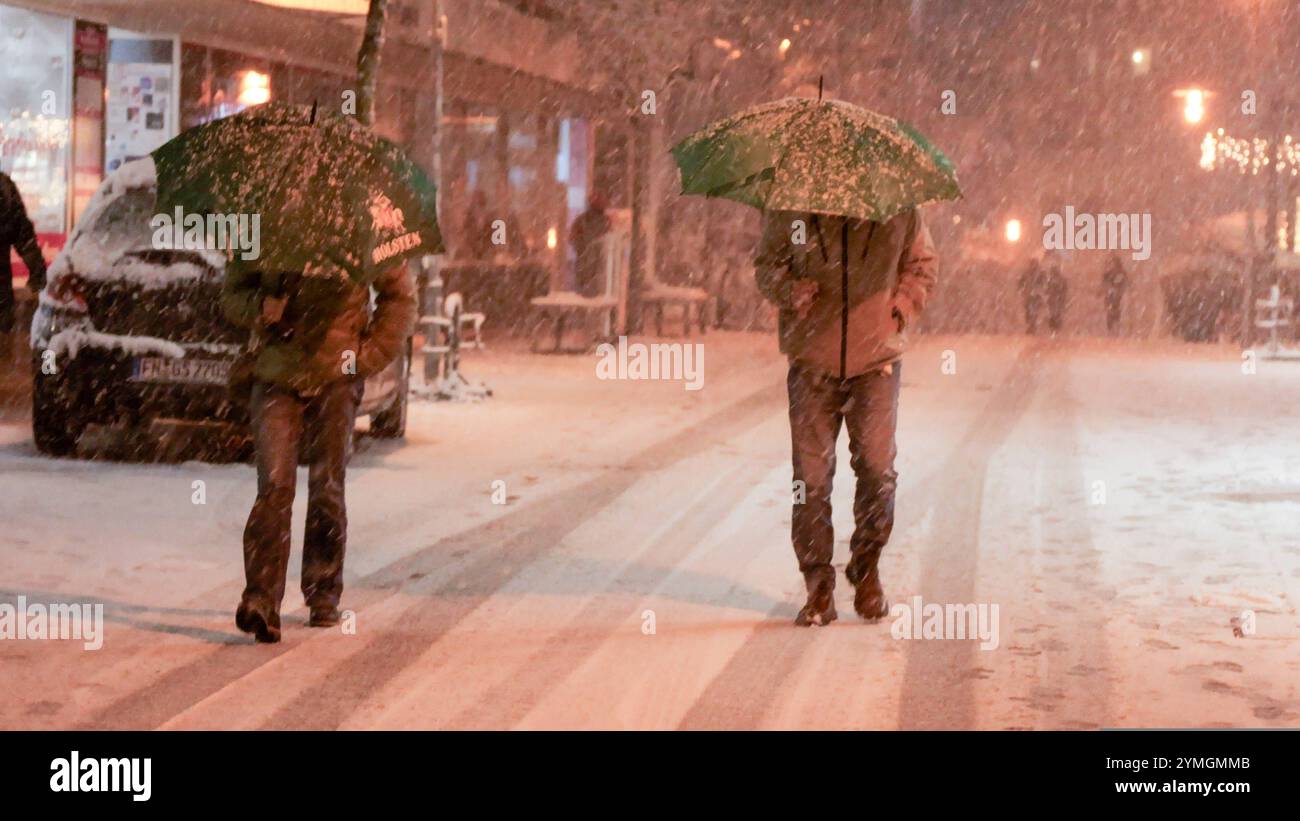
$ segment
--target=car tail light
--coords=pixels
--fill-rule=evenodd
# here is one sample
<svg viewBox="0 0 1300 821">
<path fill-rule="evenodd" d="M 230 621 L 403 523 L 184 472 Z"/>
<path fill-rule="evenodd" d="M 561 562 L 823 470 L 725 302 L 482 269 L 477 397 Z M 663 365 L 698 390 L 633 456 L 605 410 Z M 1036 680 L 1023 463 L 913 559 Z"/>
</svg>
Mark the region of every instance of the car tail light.
<svg viewBox="0 0 1300 821">
<path fill-rule="evenodd" d="M 76 274 L 67 274 L 52 280 L 46 290 L 46 299 L 59 309 L 80 313 L 86 313 L 88 308 L 85 296 L 86 284 L 84 279 Z"/>
</svg>

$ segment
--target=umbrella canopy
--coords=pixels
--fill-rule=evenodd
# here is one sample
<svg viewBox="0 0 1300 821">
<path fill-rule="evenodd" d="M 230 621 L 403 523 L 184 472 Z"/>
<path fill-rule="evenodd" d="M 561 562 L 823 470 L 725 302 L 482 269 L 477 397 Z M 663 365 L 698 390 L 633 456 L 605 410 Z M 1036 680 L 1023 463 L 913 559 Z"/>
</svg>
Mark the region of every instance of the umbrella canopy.
<svg viewBox="0 0 1300 821">
<path fill-rule="evenodd" d="M 234 215 L 257 216 L 260 226 L 260 254 L 256 260 L 241 262 L 268 271 L 340 271 L 360 282 L 368 284 L 381 269 L 415 256 L 443 251 L 436 213 L 436 190 L 432 181 L 395 145 L 348 117 L 318 112 L 313 108 L 272 102 L 186 131 L 152 152 L 157 170 L 157 208 L 163 214 Z"/>
<path fill-rule="evenodd" d="M 915 130 L 900 121 L 842 101 L 789 98 L 756 106 L 712 124 L 686 138 L 671 150 L 681 172 L 683 193 L 727 198 L 766 210 L 805 211 L 883 221 L 911 207 L 938 200 L 954 199 L 962 195 L 951 162 Z"/>
</svg>

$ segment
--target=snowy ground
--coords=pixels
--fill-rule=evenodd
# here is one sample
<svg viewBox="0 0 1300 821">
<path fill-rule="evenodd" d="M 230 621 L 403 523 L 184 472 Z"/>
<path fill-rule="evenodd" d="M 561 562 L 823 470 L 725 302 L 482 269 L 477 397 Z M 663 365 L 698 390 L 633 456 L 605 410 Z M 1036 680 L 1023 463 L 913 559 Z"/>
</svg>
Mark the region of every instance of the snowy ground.
<svg viewBox="0 0 1300 821">
<path fill-rule="evenodd" d="M 331 728 L 595 727 L 1076 728 L 1115 726 L 1300 726 L 1300 444 L 1294 436 L 1294 409 L 1300 405 L 1300 363 L 1261 363 L 1258 374 L 1244 375 L 1235 351 L 1211 347 L 1006 337 L 925 338 L 905 361 L 900 437 L 898 523 L 882 571 L 894 601 L 998 604 L 998 649 L 971 641 L 894 639 L 888 623 L 866 626 L 853 618 L 848 585 L 839 588 L 840 622 L 817 630 L 790 626 L 803 592 L 789 545 L 789 463 L 782 363 L 769 336 L 708 335 L 705 389 L 688 393 L 679 382 L 597 381 L 594 356 L 544 356 L 499 349 L 468 357 L 467 371 L 490 382 L 497 396 L 482 405 L 416 405 L 404 446 L 364 439 L 349 475 L 350 539 L 345 607 L 356 611 L 356 635 L 306 629 L 296 578 L 291 578 L 282 645 L 256 647 L 231 624 L 241 582 L 240 535 L 254 489 L 249 466 L 50 460 L 37 456 L 20 412 L 0 419 L 0 600 L 103 602 L 108 636 L 97 652 L 73 642 L 0 641 L 0 727 Z M 851 480 L 845 451 L 835 493 L 839 562 L 849 533 Z M 1234 636 L 1232 619 L 1255 613 L 1255 635 Z M 495 480 L 504 480 L 509 503 L 493 504 Z M 195 480 L 206 484 L 206 505 L 191 503 Z M 945 350 L 956 355 L 956 373 L 944 374 Z"/>
</svg>

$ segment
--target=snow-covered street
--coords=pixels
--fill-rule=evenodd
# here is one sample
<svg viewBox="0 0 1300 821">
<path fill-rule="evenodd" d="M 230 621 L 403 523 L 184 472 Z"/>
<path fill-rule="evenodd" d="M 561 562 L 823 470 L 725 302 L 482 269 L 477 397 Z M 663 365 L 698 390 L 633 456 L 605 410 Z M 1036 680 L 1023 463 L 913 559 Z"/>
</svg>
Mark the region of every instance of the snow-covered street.
<svg viewBox="0 0 1300 821">
<path fill-rule="evenodd" d="M 296 577 L 305 494 L 300 486 L 283 643 L 255 646 L 231 621 L 243 582 L 239 539 L 255 488 L 250 465 L 49 459 L 36 454 L 27 420 L 15 413 L 0 422 L 0 601 L 103 603 L 107 631 L 101 650 L 70 641 L 0 641 L 0 666 L 10 695 L 0 706 L 2 728 L 1052 728 L 1300 725 L 1300 451 L 1291 414 L 1300 403 L 1300 364 L 1265 362 L 1246 375 L 1234 349 L 1169 343 L 1011 337 L 923 337 L 904 360 L 899 447 L 898 519 L 881 571 L 893 603 L 997 604 L 996 642 L 893 638 L 890 620 L 865 626 L 851 612 L 852 589 L 840 578 L 839 622 L 804 630 L 790 624 L 805 592 L 789 545 L 790 458 L 783 361 L 770 335 L 721 333 L 705 336 L 705 387 L 687 392 L 681 382 L 597 380 L 595 356 L 541 356 L 510 347 L 467 356 L 466 371 L 491 383 L 496 396 L 482 404 L 414 404 L 405 444 L 362 438 L 348 475 L 350 533 L 343 607 L 355 613 L 355 632 L 307 629 Z M 837 564 L 846 559 L 853 481 L 843 438 L 835 500 Z"/>
</svg>

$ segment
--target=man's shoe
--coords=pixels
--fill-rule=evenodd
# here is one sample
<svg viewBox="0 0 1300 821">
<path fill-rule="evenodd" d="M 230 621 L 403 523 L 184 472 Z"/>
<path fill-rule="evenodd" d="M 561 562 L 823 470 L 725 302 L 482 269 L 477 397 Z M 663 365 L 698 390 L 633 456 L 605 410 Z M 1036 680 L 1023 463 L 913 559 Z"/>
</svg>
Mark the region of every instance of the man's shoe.
<svg viewBox="0 0 1300 821">
<path fill-rule="evenodd" d="M 796 616 L 795 624 L 799 626 L 824 626 L 835 620 L 837 616 L 833 598 L 833 589 L 818 589 L 809 595 L 806 603 Z"/>
<path fill-rule="evenodd" d="M 332 627 L 337 625 L 340 621 L 341 616 L 338 608 L 331 605 L 310 608 L 310 614 L 308 622 L 308 627 Z"/>
<path fill-rule="evenodd" d="M 258 643 L 276 643 L 280 641 L 281 635 L 280 625 L 278 616 L 268 617 L 260 611 L 242 602 L 236 611 L 235 620 L 236 626 L 243 632 L 253 634 Z"/>
<path fill-rule="evenodd" d="M 889 615 L 890 605 L 881 585 L 878 569 L 872 568 L 856 586 L 854 605 L 855 612 L 865 621 L 874 622 Z"/>
</svg>

